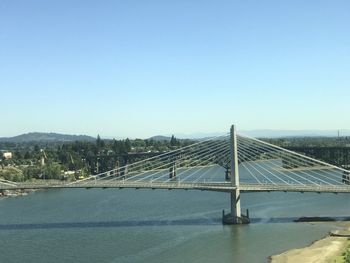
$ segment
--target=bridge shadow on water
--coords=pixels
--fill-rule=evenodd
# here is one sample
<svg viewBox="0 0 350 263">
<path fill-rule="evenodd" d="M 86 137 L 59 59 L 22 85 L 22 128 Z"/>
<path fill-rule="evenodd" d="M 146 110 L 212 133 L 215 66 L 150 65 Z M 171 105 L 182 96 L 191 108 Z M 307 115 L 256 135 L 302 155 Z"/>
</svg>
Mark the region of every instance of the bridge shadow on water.
<svg viewBox="0 0 350 263">
<path fill-rule="evenodd" d="M 73 222 L 51 223 L 38 223 L 16 224 L 0 224 L 0 231 L 7 230 L 15 230 L 58 229 L 67 229 L 112 228 L 139 227 L 154 227 L 177 226 L 213 226 L 222 225 L 221 218 L 210 219 L 206 218 L 204 219 L 190 219 L 168 220 L 133 220 L 117 221 L 87 222 Z M 251 218 L 251 224 L 263 224 L 284 223 L 307 222 L 322 222 L 326 221 L 330 222 L 335 221 L 350 221 L 350 216 L 332 216 L 328 217 L 307 217 L 303 218 L 293 217 L 259 218 Z"/>
</svg>

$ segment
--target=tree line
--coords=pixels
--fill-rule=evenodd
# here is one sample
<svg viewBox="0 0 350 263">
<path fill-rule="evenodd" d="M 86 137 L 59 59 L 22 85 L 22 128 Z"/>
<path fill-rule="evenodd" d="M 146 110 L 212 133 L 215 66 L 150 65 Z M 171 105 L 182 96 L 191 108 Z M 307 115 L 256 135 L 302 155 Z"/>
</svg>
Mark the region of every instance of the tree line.
<svg viewBox="0 0 350 263">
<path fill-rule="evenodd" d="M 285 148 L 294 151 L 301 153 L 313 158 L 332 164 L 339 166 L 342 166 L 346 168 L 350 168 L 350 137 L 346 136 L 347 137 L 295 137 L 285 138 L 263 139 L 268 142 Z"/>
<path fill-rule="evenodd" d="M 111 140 L 106 140 L 97 135 L 96 141 L 78 141 L 61 143 L 55 142 L 51 143 L 45 142 L 7 143 L 0 143 L 0 149 L 5 149 L 13 153 L 13 158 L 9 160 L 1 159 L 0 177 L 13 181 L 24 181 L 34 179 L 38 179 L 73 180 L 87 176 L 100 173 L 114 169 L 125 164 L 128 160 L 128 156 L 134 153 L 139 153 L 138 158 L 145 158 L 150 154 L 154 155 L 173 150 L 193 143 L 193 141 L 187 140 L 180 140 L 173 136 L 168 140 L 139 139 Z"/>
</svg>

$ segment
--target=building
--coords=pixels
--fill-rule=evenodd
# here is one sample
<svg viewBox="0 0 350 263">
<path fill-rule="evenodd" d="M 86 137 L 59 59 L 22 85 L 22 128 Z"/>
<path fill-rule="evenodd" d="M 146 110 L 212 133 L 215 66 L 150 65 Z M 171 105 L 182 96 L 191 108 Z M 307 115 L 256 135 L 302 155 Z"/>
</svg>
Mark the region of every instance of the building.
<svg viewBox="0 0 350 263">
<path fill-rule="evenodd" d="M 4 152 L 2 157 L 4 158 L 2 159 L 8 160 L 13 158 L 11 157 L 13 157 L 11 152 Z"/>
</svg>

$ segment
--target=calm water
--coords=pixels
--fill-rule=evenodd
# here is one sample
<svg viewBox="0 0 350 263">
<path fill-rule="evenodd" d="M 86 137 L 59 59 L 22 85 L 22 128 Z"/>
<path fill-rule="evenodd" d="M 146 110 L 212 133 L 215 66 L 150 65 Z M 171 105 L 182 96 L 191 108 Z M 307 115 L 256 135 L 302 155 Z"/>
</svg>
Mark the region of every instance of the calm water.
<svg viewBox="0 0 350 263">
<path fill-rule="evenodd" d="M 268 256 L 291 248 L 304 246 L 326 234 L 333 226 L 326 224 L 292 223 L 290 217 L 311 216 L 350 216 L 350 195 L 342 194 L 256 193 L 242 194 L 242 203 L 243 209 L 249 208 L 251 217 L 256 218 L 255 223 L 244 226 L 221 226 L 221 210 L 229 208 L 229 194 L 223 193 L 192 191 L 93 189 L 75 189 L 73 190 L 58 190 L 38 192 L 25 197 L 9 198 L 0 199 L 0 262 L 46 263 L 51 262 L 100 262 L 202 262 L 267 262 Z M 269 223 L 270 217 L 279 219 Z"/>
</svg>

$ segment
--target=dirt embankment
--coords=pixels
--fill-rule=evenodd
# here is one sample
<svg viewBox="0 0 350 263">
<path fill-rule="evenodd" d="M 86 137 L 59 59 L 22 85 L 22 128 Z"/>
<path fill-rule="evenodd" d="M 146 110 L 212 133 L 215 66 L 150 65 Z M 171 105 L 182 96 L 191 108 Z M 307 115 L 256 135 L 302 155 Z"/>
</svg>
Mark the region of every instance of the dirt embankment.
<svg viewBox="0 0 350 263">
<path fill-rule="evenodd" d="M 350 229 L 350 222 L 338 222 L 334 224 L 338 227 L 344 227 L 344 230 L 338 230 L 334 233 L 341 236 L 328 236 L 322 239 L 315 242 L 309 246 L 304 248 L 297 249 L 293 249 L 271 257 L 271 263 L 295 263 L 306 262 L 311 263 L 334 262 L 334 260 L 346 250 L 349 243 Z"/>
</svg>

